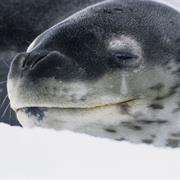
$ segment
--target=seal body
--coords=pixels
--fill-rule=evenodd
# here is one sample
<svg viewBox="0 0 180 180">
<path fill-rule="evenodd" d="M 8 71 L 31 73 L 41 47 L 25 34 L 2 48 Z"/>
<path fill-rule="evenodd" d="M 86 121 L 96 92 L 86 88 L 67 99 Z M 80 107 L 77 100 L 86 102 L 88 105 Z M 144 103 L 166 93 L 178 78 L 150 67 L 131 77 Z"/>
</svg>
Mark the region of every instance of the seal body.
<svg viewBox="0 0 180 180">
<path fill-rule="evenodd" d="M 37 126 L 57 129 L 60 130 L 67 129 L 78 132 L 85 133 L 95 136 L 111 138 L 119 141 L 126 140 L 137 143 L 142 142 L 159 146 L 167 146 L 176 147 L 180 146 L 180 125 L 179 120 L 180 114 L 179 91 L 180 87 L 179 78 L 180 62 L 179 64 L 180 46 L 180 15 L 179 11 L 165 5 L 153 1 L 131 0 L 111 0 L 107 1 L 98 1 L 85 7 L 56 24 L 42 33 L 31 43 L 26 52 L 21 53 L 16 56 L 12 62 L 8 76 L 8 95 L 10 99 L 11 106 L 15 111 L 20 122 L 25 127 L 32 127 Z"/>
</svg>

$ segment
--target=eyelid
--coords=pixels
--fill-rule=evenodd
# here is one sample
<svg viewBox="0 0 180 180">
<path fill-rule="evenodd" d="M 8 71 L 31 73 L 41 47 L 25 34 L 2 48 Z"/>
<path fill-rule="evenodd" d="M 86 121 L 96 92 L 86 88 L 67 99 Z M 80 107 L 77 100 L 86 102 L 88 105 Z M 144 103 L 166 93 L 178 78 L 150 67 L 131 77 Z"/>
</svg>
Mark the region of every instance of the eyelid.
<svg viewBox="0 0 180 180">
<path fill-rule="evenodd" d="M 138 57 L 138 56 L 132 53 L 126 52 L 117 52 L 113 55 L 118 58 L 124 58 L 122 57 L 126 58 L 125 57 L 128 59 L 137 59 Z"/>
<path fill-rule="evenodd" d="M 135 68 L 139 66 L 141 64 L 142 60 L 139 56 L 139 55 L 136 54 L 131 52 L 132 51 L 115 51 L 111 52 L 111 57 L 109 63 L 112 67 L 126 68 L 129 67 Z"/>
</svg>

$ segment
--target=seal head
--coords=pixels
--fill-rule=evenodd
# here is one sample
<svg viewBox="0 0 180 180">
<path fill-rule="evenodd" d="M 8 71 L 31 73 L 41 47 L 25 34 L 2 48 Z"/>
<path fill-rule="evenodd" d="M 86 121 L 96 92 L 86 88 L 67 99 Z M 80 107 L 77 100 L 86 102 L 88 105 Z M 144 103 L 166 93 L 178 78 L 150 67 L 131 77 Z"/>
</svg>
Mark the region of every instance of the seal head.
<svg viewBox="0 0 180 180">
<path fill-rule="evenodd" d="M 166 135 L 172 131 L 178 130 L 177 126 L 172 125 L 176 123 L 179 110 L 179 103 L 177 97 L 179 97 L 180 46 L 180 14 L 178 11 L 159 3 L 149 1 L 131 0 L 127 0 L 115 1 L 105 1 L 98 3 L 80 11 L 47 30 L 36 38 L 29 47 L 26 52 L 20 54 L 15 57 L 12 63 L 8 78 L 8 93 L 12 107 L 16 112 L 19 120 L 23 126 L 35 126 L 48 127 L 58 129 L 69 129 L 75 131 L 87 133 L 92 135 L 111 138 L 120 140 L 124 138 L 134 142 L 141 142 L 148 139 L 154 141 L 153 137 L 157 136 L 165 138 L 161 131 L 165 132 Z M 158 139 L 153 143 L 161 146 L 164 142 Z M 173 126 L 168 130 L 169 126 Z"/>
</svg>

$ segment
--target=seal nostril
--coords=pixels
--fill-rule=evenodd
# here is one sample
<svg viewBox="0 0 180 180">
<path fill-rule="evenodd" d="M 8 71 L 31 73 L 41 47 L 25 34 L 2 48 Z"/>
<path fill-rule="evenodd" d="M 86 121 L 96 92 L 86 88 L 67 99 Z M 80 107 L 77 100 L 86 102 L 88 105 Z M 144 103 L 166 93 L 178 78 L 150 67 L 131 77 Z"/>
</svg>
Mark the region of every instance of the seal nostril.
<svg viewBox="0 0 180 180">
<path fill-rule="evenodd" d="M 27 58 L 29 55 L 30 54 L 23 53 L 21 55 L 20 53 L 17 57 L 16 55 L 16 59 L 19 59 L 20 61 L 20 65 L 19 65 L 21 70 L 24 70 L 26 67 L 26 62 Z"/>
<path fill-rule="evenodd" d="M 44 57 L 48 56 L 44 54 L 45 55 L 37 56 L 30 65 L 30 68 L 31 70 L 35 68 L 39 62 L 40 63 L 42 60 L 43 62 Z"/>
<path fill-rule="evenodd" d="M 34 53 L 22 53 L 16 56 L 15 59 L 17 59 L 19 62 L 19 66 L 21 70 L 29 70 L 27 69 L 31 70 L 34 69 L 37 65 L 39 63 L 49 54 L 48 52 L 44 52 L 38 53 L 32 52 Z"/>
<path fill-rule="evenodd" d="M 20 64 L 21 62 L 20 67 L 22 70 L 25 69 L 26 63 L 26 57 L 24 55 L 21 59 L 21 60 Z"/>
<path fill-rule="evenodd" d="M 36 68 L 41 64 L 43 65 L 48 64 L 49 61 L 53 60 L 57 62 L 57 66 L 54 68 L 61 68 L 66 66 L 67 65 L 72 64 L 72 62 L 68 60 L 65 56 L 60 53 L 56 51 L 42 51 L 40 52 L 22 53 L 19 54 L 15 57 L 13 62 L 17 63 L 18 67 L 21 71 L 32 71 Z"/>
</svg>

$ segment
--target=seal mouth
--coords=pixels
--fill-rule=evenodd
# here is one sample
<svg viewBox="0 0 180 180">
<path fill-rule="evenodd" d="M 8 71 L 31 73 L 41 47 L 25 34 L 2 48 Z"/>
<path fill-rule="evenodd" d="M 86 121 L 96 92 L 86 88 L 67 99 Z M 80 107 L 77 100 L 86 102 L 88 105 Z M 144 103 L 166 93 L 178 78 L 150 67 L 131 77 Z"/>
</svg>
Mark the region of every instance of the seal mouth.
<svg viewBox="0 0 180 180">
<path fill-rule="evenodd" d="M 43 107 L 35 106 L 28 106 L 15 109 L 15 113 L 16 112 L 22 111 L 26 109 L 37 108 L 42 108 L 53 109 L 68 110 L 93 110 L 103 108 L 117 105 L 121 105 L 129 103 L 132 103 L 138 99 L 135 98 L 134 98 L 124 101 L 116 103 L 111 103 L 102 105 L 98 105 L 91 107 L 47 107 L 41 106 Z"/>
</svg>

